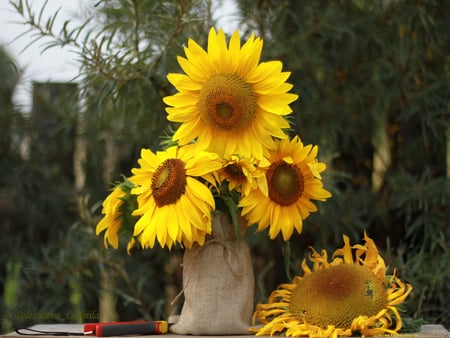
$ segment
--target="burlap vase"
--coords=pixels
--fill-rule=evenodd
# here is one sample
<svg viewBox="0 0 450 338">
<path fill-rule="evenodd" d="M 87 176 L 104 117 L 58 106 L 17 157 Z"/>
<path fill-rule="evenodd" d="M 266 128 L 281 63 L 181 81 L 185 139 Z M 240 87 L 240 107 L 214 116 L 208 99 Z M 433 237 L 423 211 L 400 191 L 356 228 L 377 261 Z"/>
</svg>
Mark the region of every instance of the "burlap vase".
<svg viewBox="0 0 450 338">
<path fill-rule="evenodd" d="M 170 327 L 170 331 L 179 334 L 212 335 L 249 334 L 248 329 L 250 327 L 253 310 L 254 294 L 254 277 L 249 247 L 243 238 L 239 242 L 236 238 L 235 232 L 227 214 L 220 213 L 213 220 L 213 235 L 208 238 L 203 246 L 197 246 L 185 251 L 183 259 L 183 281 L 184 303 L 178 321 Z"/>
</svg>

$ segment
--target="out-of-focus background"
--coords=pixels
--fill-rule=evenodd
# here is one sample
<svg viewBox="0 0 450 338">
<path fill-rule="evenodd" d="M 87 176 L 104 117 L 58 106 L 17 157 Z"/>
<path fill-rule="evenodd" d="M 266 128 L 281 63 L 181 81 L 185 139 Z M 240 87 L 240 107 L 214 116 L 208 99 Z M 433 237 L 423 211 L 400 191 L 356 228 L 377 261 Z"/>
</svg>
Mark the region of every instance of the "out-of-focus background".
<svg viewBox="0 0 450 338">
<path fill-rule="evenodd" d="M 158 149 L 163 131 L 169 129 L 162 98 L 174 92 L 165 75 L 180 70 L 175 57 L 183 54 L 183 45 L 191 37 L 204 46 L 210 26 L 223 27 L 227 34 L 238 29 L 245 40 L 252 32 L 264 39 L 263 60 L 281 60 L 300 99 L 292 104 L 294 131 L 307 143 L 319 144 L 319 160 L 328 164 L 323 183 L 334 195 L 304 222 L 303 234 L 292 236 L 289 251 L 283 250 L 281 241 L 270 241 L 265 233 L 249 234 L 257 285 L 254 302 L 263 302 L 275 287 L 301 271 L 299 264 L 311 247 L 333 251 L 342 245 L 342 234 L 348 234 L 353 242 L 360 241 L 365 230 L 375 240 L 391 270 L 395 266 L 400 277 L 415 287 L 405 306 L 404 316 L 450 327 L 448 301 L 450 272 L 449 219 L 450 133 L 449 129 L 450 17 L 445 0 L 409 1 L 298 1 L 294 0 L 160 1 L 149 0 L 47 1 L 10 0 L 0 3 L 0 332 L 10 332 L 14 327 L 46 322 L 80 322 L 104 320 L 161 319 L 178 310 L 181 303 L 171 304 L 181 288 L 181 249 L 136 251 L 128 256 L 125 249 L 104 251 L 102 238 L 95 237 L 95 226 L 100 217 L 101 205 L 112 184 L 134 167 L 142 146 Z"/>
</svg>

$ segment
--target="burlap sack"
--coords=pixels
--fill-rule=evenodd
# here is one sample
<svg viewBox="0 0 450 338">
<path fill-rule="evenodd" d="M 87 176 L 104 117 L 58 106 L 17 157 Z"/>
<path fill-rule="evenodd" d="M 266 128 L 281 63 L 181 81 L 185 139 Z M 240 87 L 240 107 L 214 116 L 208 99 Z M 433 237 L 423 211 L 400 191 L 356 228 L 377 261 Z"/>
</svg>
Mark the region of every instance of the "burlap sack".
<svg viewBox="0 0 450 338">
<path fill-rule="evenodd" d="M 183 281 L 184 303 L 178 321 L 170 327 L 170 331 L 177 334 L 214 335 L 249 334 L 248 329 L 251 324 L 251 317 L 253 312 L 254 290 L 254 277 L 249 247 L 244 239 L 237 241 L 231 224 L 226 214 L 220 214 L 213 219 L 213 236 L 207 239 L 203 246 L 197 246 L 185 251 L 183 259 Z"/>
</svg>

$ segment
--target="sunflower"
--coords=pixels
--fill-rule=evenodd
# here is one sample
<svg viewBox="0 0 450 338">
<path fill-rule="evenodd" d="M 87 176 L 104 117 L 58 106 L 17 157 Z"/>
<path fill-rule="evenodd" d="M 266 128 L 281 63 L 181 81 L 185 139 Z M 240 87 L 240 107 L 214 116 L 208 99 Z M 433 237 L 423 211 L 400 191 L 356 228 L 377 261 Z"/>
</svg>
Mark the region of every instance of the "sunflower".
<svg viewBox="0 0 450 338">
<path fill-rule="evenodd" d="M 211 212 L 215 207 L 215 202 L 212 193 L 205 184 L 201 181 L 201 177 L 211 175 L 212 172 L 222 167 L 217 154 L 197 150 L 194 144 L 181 147 L 173 146 L 163 151 L 154 153 L 148 149 L 143 149 L 139 160 L 140 168 L 131 169 L 133 174 L 129 179 L 135 186 L 130 193 L 137 195 L 138 207 L 133 211 L 133 215 L 140 216 L 134 227 L 134 236 L 139 236 L 139 241 L 144 248 L 153 248 L 156 239 L 161 247 L 167 246 L 170 250 L 173 244 L 178 243 L 189 248 L 196 242 L 203 245 L 206 234 L 211 233 Z"/>
<path fill-rule="evenodd" d="M 324 200 L 332 194 L 323 188 L 320 173 L 324 171 L 326 167 L 324 163 L 318 162 L 316 158 L 319 147 L 310 145 L 304 146 L 297 135 L 290 141 L 286 139 L 276 141 L 277 147 L 269 153 L 269 158 L 270 165 L 265 173 L 268 187 L 268 195 L 260 189 L 255 189 L 241 199 L 239 205 L 242 209 L 242 215 L 246 217 L 248 224 L 258 224 L 257 230 L 260 231 L 269 227 L 269 237 L 273 240 L 281 231 L 284 241 L 289 240 L 295 228 L 299 234 L 302 230 L 303 220 L 307 218 L 311 212 L 317 211 L 317 207 L 310 200 Z"/>
<path fill-rule="evenodd" d="M 223 168 L 218 171 L 216 175 L 219 182 L 227 182 L 229 190 L 235 190 L 244 196 L 249 194 L 252 189 L 259 188 L 267 196 L 268 191 L 264 168 L 267 168 L 271 164 L 264 158 L 260 160 L 239 157 L 239 155 L 229 155 L 225 157 Z"/>
<path fill-rule="evenodd" d="M 102 207 L 102 213 L 104 216 L 98 223 L 96 227 L 96 235 L 98 235 L 103 231 L 105 231 L 104 238 L 104 244 L 105 248 L 108 248 L 108 243 L 115 249 L 117 249 L 119 244 L 118 232 L 121 226 L 121 214 L 120 208 L 123 204 L 127 193 L 123 191 L 120 186 L 116 186 L 103 202 Z"/>
<path fill-rule="evenodd" d="M 288 137 L 282 129 L 290 128 L 285 116 L 292 112 L 289 104 L 297 99 L 297 95 L 288 92 L 293 86 L 285 82 L 289 76 L 290 72 L 282 72 L 282 62 L 276 61 L 259 63 L 263 42 L 253 35 L 241 46 L 240 37 L 237 31 L 233 33 L 227 46 L 224 30 L 215 31 L 213 27 L 209 32 L 207 52 L 191 39 L 184 50 L 187 57 L 178 56 L 178 61 L 185 74 L 169 73 L 168 79 L 178 91 L 175 95 L 164 97 L 164 102 L 171 107 L 166 108 L 168 120 L 181 123 L 173 137 L 180 144 L 187 144 L 194 140 L 206 150 L 222 154 L 239 154 L 244 157 L 249 158 L 253 156 L 259 159 L 263 156 L 264 150 L 273 147 L 273 137 L 283 139 Z"/>
<path fill-rule="evenodd" d="M 401 281 L 395 274 L 395 269 L 392 276 L 386 276 L 386 266 L 373 240 L 364 233 L 365 245 L 350 245 L 348 236 L 343 235 L 344 247 L 335 251 L 331 263 L 325 250 L 320 254 L 313 249 L 309 258 L 313 265 L 312 271 L 306 263 L 306 259 L 302 261 L 303 276 L 296 276 L 291 284 L 283 284 L 271 294 L 267 304 L 258 304 L 253 319 L 259 319 L 263 327 L 250 329 L 257 335 L 283 333 L 287 336 L 327 337 L 350 336 L 357 333 L 366 336 L 390 334 L 395 334 L 402 328 L 402 320 L 397 307 L 404 301 L 412 290 L 412 286 Z"/>
<path fill-rule="evenodd" d="M 132 235 L 132 228 L 135 222 L 135 217 L 131 215 L 132 211 L 136 205 L 136 198 L 129 193 L 133 187 L 133 186 L 129 180 L 125 178 L 123 182 L 117 184 L 112 191 L 106 198 L 103 203 L 102 213 L 105 215 L 97 224 L 96 229 L 96 235 L 98 235 L 104 231 L 104 245 L 107 250 L 108 248 L 108 243 L 115 249 L 117 249 L 119 245 L 119 233 L 130 239 L 127 246 L 127 252 L 129 253 L 136 243 L 135 239 Z"/>
</svg>

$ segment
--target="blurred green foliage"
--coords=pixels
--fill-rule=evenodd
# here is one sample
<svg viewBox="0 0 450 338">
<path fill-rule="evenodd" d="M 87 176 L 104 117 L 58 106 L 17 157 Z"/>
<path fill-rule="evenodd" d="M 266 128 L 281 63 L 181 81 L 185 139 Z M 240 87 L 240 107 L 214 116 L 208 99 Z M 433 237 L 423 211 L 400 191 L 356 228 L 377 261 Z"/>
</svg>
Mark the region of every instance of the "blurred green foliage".
<svg viewBox="0 0 450 338">
<path fill-rule="evenodd" d="M 311 246 L 332 251 L 342 245 L 342 234 L 348 234 L 353 242 L 359 241 L 365 229 L 376 242 L 391 269 L 395 266 L 401 278 L 413 284 L 414 290 L 405 306 L 407 316 L 450 327 L 448 300 L 450 272 L 449 221 L 449 135 L 450 15 L 444 0 L 408 1 L 355 0 L 351 1 L 239 0 L 237 4 L 241 32 L 246 36 L 253 32 L 264 39 L 263 60 L 281 59 L 300 98 L 293 106 L 294 131 L 307 143 L 319 144 L 319 158 L 328 164 L 323 185 L 333 193 L 333 198 L 319 205 L 319 211 L 305 221 L 303 234 L 295 236 L 287 246 L 279 240 L 269 241 L 265 233 L 248 232 L 248 240 L 252 247 L 257 285 L 255 301 L 263 301 L 278 284 L 301 270 L 299 264 Z M 37 41 L 46 37 L 47 47 L 69 46 L 76 52 L 81 64 L 78 91 L 72 89 L 73 97 L 51 98 L 42 95 L 43 109 L 55 118 L 52 127 L 38 126 L 32 116 L 22 115 L 10 100 L 19 74 L 6 54 L 0 54 L 0 69 L 8 75 L 1 78 L 0 127 L 0 228 L 0 288 L 3 292 L 2 303 L 2 332 L 17 326 L 49 321 L 68 322 L 98 320 L 99 293 L 108 293 L 119 319 L 164 318 L 172 308 L 173 290 L 180 286 L 179 251 L 134 251 L 129 257 L 124 249 L 104 251 L 102 238 L 95 237 L 95 225 L 99 218 L 101 203 L 114 181 L 134 167 L 141 147 L 157 149 L 162 137 L 171 133 L 161 98 L 174 92 L 166 79 L 167 73 L 180 71 L 175 57 L 183 54 L 183 45 L 192 37 L 204 47 L 216 2 L 203 1 L 99 0 L 94 7 L 86 7 L 85 21 L 78 26 L 69 21 L 60 32 L 53 27 L 57 13 L 49 17 L 32 11 L 27 1 L 15 0 L 10 3 L 22 16 Z M 23 150 L 24 140 L 29 145 L 28 156 Z M 56 147 L 50 139 L 59 139 Z"/>
</svg>

